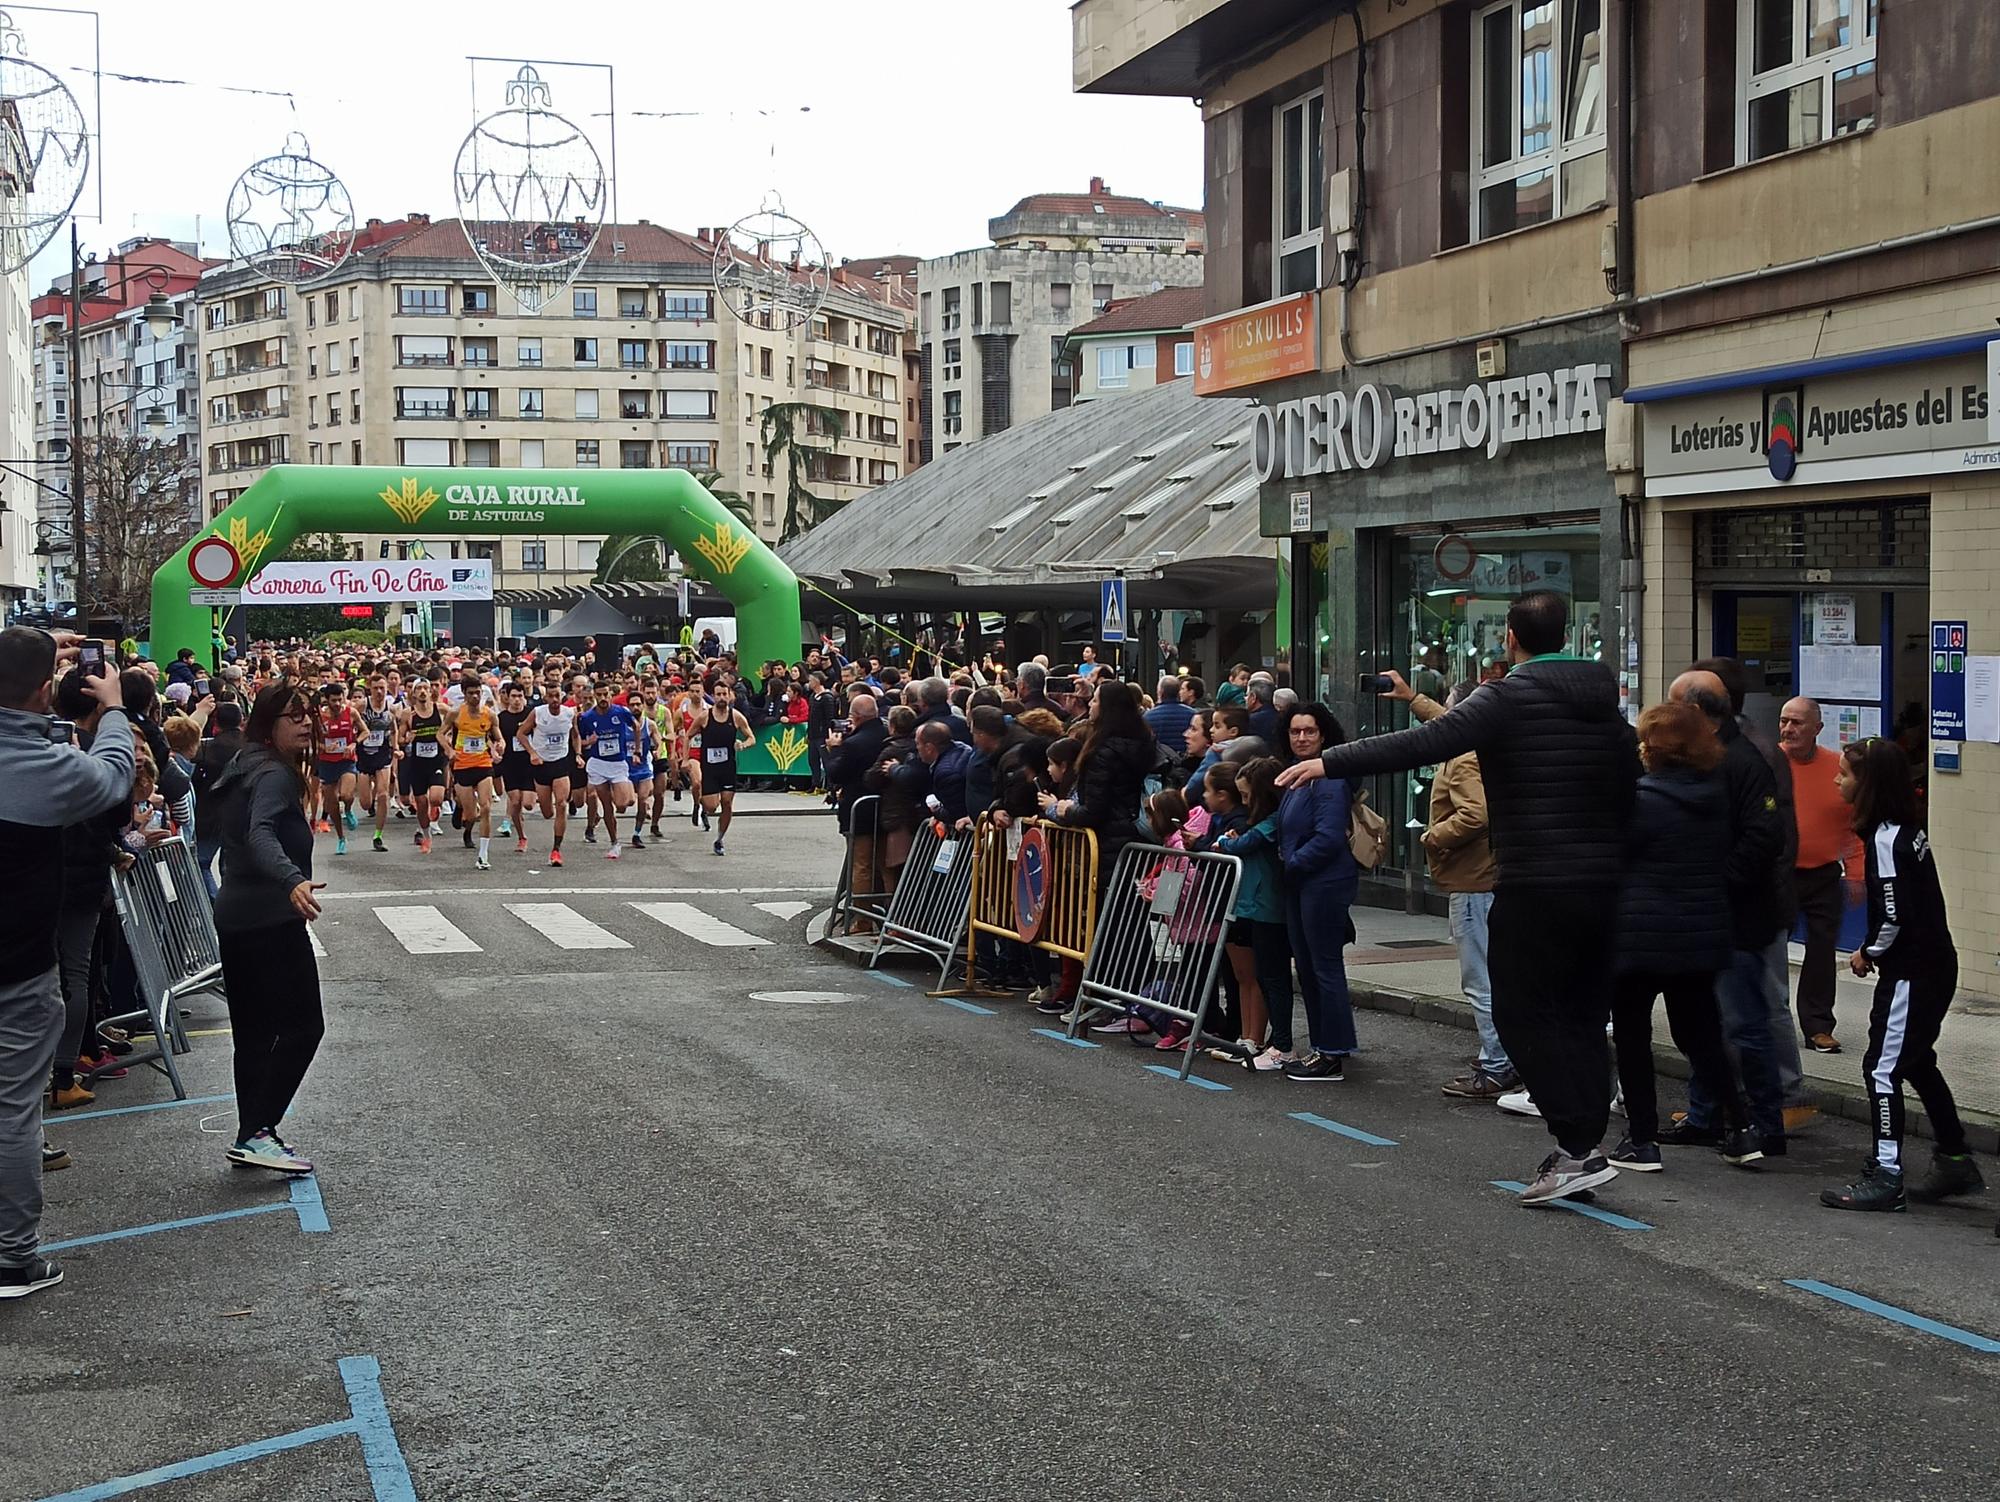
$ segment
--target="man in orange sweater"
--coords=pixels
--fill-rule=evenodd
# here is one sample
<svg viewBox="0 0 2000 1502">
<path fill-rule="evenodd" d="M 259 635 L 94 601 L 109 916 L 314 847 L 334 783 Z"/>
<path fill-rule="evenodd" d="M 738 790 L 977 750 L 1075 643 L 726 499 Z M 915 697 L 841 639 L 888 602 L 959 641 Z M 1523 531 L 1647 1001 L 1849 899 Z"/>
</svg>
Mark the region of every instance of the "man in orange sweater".
<svg viewBox="0 0 2000 1502">
<path fill-rule="evenodd" d="M 1787 701 L 1780 712 L 1779 739 L 1792 779 L 1798 836 L 1795 877 L 1800 910 L 1805 920 L 1804 954 L 1796 999 L 1798 1020 L 1805 1039 L 1817 1053 L 1839 1053 L 1841 1047 L 1834 1035 L 1835 945 L 1846 903 L 1846 880 L 1858 879 L 1859 844 L 1852 826 L 1853 808 L 1842 800 L 1834 784 L 1841 755 L 1818 744 L 1823 722 L 1820 707 L 1811 698 L 1797 697 Z"/>
</svg>

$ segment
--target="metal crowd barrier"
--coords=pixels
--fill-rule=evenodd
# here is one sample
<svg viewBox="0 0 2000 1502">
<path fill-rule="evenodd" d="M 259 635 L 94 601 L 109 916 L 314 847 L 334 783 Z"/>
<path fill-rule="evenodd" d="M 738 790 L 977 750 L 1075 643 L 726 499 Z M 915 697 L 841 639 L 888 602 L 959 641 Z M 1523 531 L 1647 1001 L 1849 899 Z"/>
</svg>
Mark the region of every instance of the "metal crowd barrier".
<svg viewBox="0 0 2000 1502">
<path fill-rule="evenodd" d="M 1083 974 L 1070 1035 L 1075 1036 L 1091 1003 L 1170 1016 L 1190 1025 L 1179 1078 L 1187 1079 L 1215 993 L 1225 933 L 1241 879 L 1241 860 L 1235 856 L 1177 851 L 1154 845 L 1133 844 L 1121 851 L 1104 897 Z"/>
<path fill-rule="evenodd" d="M 972 938 L 967 947 L 964 987 L 950 994 L 1008 995 L 977 984 L 977 935 L 984 934 L 1021 944 L 1015 895 L 1014 868 L 1021 830 L 1038 827 L 1046 841 L 1050 866 L 1044 921 L 1033 946 L 1058 957 L 1082 962 L 1086 957 L 1097 914 L 1098 847 L 1095 832 L 1034 819 L 1015 820 L 1008 828 L 995 824 L 990 813 L 981 816 L 974 837 L 974 871 L 970 892 L 969 926 Z"/>
<path fill-rule="evenodd" d="M 972 832 L 944 832 L 938 822 L 926 818 L 919 826 L 886 913 L 869 966 L 873 969 L 886 949 L 898 948 L 928 955 L 940 964 L 938 987 L 942 987 L 961 945 L 968 945 L 969 898 L 974 869 Z"/>
<path fill-rule="evenodd" d="M 865 921 L 879 925 L 892 892 L 878 887 L 881 870 L 879 838 L 876 833 L 880 799 L 877 795 L 867 795 L 856 800 L 850 812 L 836 894 L 827 929 L 828 934 L 852 934 L 856 922 Z M 871 875 L 877 889 L 861 893 L 853 889 L 857 835 L 875 841 L 876 858 Z"/>
<path fill-rule="evenodd" d="M 211 902 L 191 847 L 176 837 L 137 855 L 131 869 L 113 872 L 113 892 L 125 941 L 131 955 L 144 1008 L 107 1020 L 122 1025 L 146 1018 L 157 1040 L 153 1052 L 128 1056 L 118 1061 L 125 1066 L 150 1062 L 167 1074 L 177 1099 L 187 1095 L 173 1058 L 191 1048 L 181 1020 L 179 1001 L 197 992 L 222 990 L 220 954 Z"/>
</svg>

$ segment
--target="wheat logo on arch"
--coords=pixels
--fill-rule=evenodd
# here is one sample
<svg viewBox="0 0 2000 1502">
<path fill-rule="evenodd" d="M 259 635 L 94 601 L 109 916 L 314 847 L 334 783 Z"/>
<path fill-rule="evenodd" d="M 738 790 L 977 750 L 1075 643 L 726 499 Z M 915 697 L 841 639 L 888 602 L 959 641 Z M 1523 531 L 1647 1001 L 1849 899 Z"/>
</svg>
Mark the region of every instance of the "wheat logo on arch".
<svg viewBox="0 0 2000 1502">
<path fill-rule="evenodd" d="M 721 575 L 731 574 L 752 549 L 752 541 L 747 537 L 739 537 L 727 522 L 717 520 L 714 525 L 714 537 L 696 537 L 693 546 Z"/>
<path fill-rule="evenodd" d="M 380 497 L 405 525 L 415 525 L 439 499 L 438 493 L 427 485 L 420 490 L 417 479 L 405 477 L 401 482 L 400 490 L 392 484 L 379 493 Z"/>
</svg>

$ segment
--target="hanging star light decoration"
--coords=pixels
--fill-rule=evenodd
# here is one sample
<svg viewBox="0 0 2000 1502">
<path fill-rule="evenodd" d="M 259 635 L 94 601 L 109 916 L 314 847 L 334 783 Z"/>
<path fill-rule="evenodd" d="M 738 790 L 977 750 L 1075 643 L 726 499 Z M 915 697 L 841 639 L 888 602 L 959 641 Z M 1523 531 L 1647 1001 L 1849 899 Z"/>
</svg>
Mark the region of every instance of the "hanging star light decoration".
<svg viewBox="0 0 2000 1502">
<path fill-rule="evenodd" d="M 292 285 L 314 280 L 335 270 L 351 253 L 356 235 L 353 207 L 346 187 L 331 170 L 313 159 L 305 136 L 295 132 L 288 135 L 279 154 L 257 161 L 238 177 L 227 202 L 228 231 L 235 253 L 269 278 Z"/>
</svg>

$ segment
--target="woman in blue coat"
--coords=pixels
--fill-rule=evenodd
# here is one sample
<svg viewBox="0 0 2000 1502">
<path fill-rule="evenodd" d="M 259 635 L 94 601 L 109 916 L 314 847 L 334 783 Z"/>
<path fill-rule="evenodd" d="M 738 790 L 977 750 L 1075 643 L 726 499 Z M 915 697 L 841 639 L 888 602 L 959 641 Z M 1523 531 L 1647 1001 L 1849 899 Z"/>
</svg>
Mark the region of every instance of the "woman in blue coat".
<svg viewBox="0 0 2000 1502">
<path fill-rule="evenodd" d="M 1359 868 L 1349 846 L 1349 818 L 1357 781 L 1323 777 L 1285 791 L 1277 816 L 1284 875 L 1286 921 L 1307 1017 L 1310 1048 L 1283 1072 L 1297 1082 L 1340 1081 L 1343 1077 L 1344 1057 L 1358 1047 L 1342 950 L 1354 938 L 1350 912 L 1358 891 Z M 1324 706 L 1316 703 L 1295 708 L 1287 716 L 1286 735 L 1291 761 L 1311 760 L 1345 741 L 1344 730 Z"/>
</svg>

